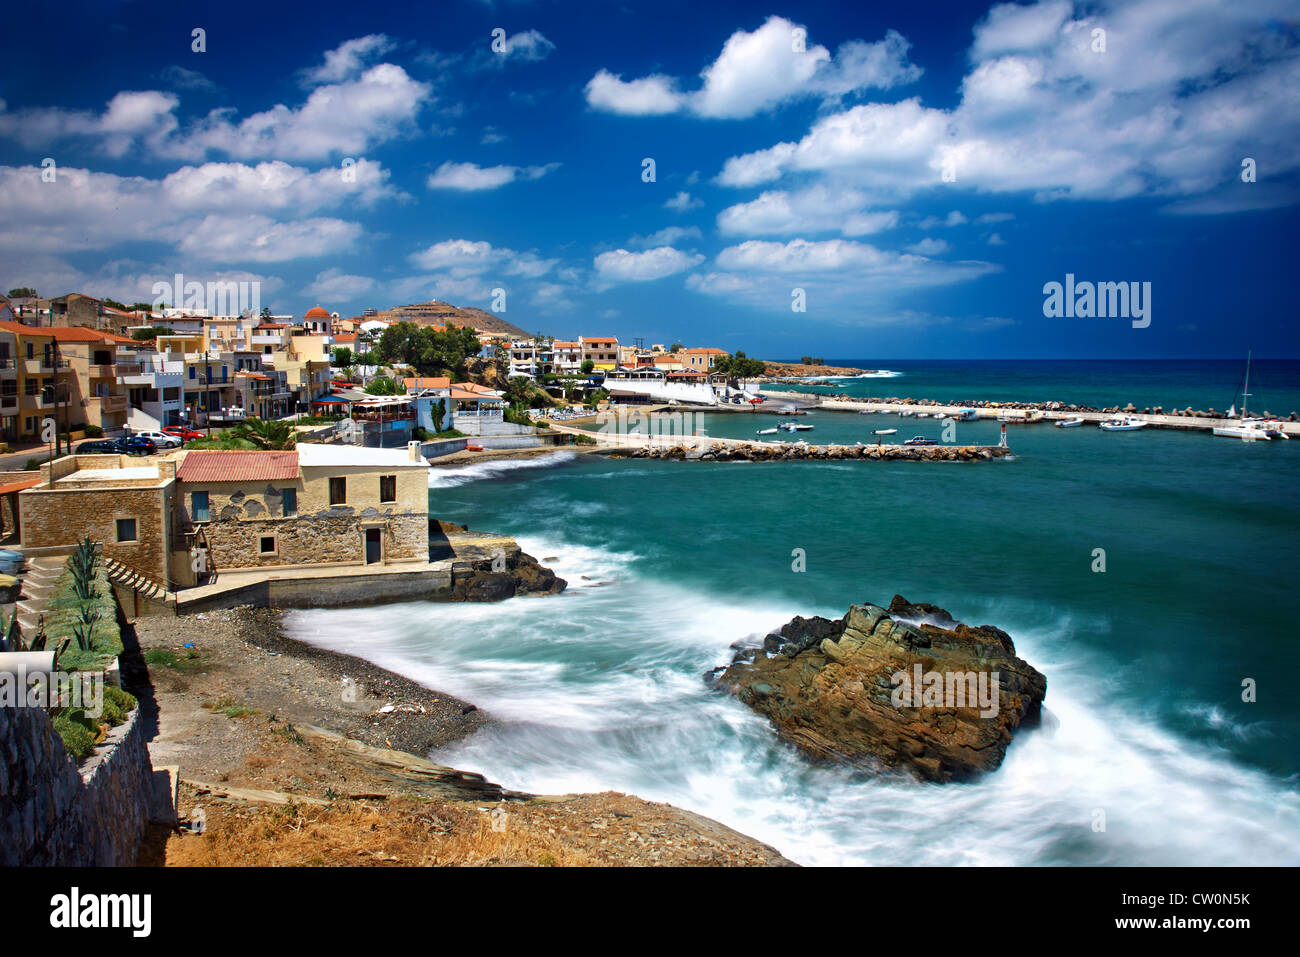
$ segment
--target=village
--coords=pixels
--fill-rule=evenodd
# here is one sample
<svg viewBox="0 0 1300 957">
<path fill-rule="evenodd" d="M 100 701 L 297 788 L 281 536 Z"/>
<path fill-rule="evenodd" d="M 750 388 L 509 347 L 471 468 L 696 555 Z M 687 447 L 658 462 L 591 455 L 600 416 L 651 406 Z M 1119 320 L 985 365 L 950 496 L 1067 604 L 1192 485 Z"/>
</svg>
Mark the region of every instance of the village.
<svg viewBox="0 0 1300 957">
<path fill-rule="evenodd" d="M 720 405 L 747 397 L 722 369 L 730 355 L 721 349 L 620 343 L 615 336 L 580 336 L 571 340 L 522 335 L 516 327 L 435 301 L 344 318 L 317 305 L 301 315 L 213 316 L 198 308 L 124 309 L 94 297 L 72 294 L 54 298 L 0 297 L 1 516 L 3 544 L 36 570 L 12 590 L 15 619 L 29 636 L 42 629 L 41 565 L 54 575 L 69 550 L 88 537 L 100 549 L 111 579 L 130 609 L 181 613 L 245 600 L 314 603 L 379 601 L 437 594 L 480 567 L 501 572 L 502 555 L 518 553 L 512 542 L 445 530 L 429 509 L 428 464 L 444 455 L 568 445 L 576 438 L 549 425 L 623 406 Z M 383 353 L 384 333 L 393 328 L 473 334 L 462 351 L 464 379 L 426 374 Z M 318 588 L 321 574 L 338 578 L 328 590 Z"/>
</svg>

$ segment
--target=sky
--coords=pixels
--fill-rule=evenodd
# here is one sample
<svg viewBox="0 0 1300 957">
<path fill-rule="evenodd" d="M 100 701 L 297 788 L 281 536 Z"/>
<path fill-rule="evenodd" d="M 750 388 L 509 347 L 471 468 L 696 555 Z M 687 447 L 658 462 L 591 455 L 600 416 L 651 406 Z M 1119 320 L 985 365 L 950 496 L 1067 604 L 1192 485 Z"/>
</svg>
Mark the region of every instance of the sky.
<svg viewBox="0 0 1300 957">
<path fill-rule="evenodd" d="M 173 4 L 101 1 L 11 7 L 0 79 L 0 285 L 149 302 L 159 281 L 259 281 L 263 306 L 297 316 L 317 303 L 344 316 L 434 298 L 490 310 L 527 331 L 718 347 L 768 358 L 1139 358 L 1300 356 L 1294 286 L 1300 203 L 1300 20 L 1293 2 L 1184 0 L 798 4 L 456 0 L 435 3 Z M 1137 282 L 1146 316 L 1046 316 L 1047 284 Z"/>
</svg>

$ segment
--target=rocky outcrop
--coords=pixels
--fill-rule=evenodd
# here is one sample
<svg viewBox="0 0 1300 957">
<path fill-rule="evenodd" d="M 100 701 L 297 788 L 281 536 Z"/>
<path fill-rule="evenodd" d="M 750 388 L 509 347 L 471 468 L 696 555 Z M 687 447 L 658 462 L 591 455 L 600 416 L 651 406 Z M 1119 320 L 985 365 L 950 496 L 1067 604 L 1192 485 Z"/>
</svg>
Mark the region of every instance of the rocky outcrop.
<svg viewBox="0 0 1300 957">
<path fill-rule="evenodd" d="M 503 568 L 501 560 L 482 560 L 466 563 L 468 568 L 455 567 L 453 574 L 452 601 L 497 601 L 516 596 L 558 594 L 567 587 L 567 582 L 517 547 L 505 555 Z"/>
<path fill-rule="evenodd" d="M 786 461 L 799 460 L 942 461 L 985 461 L 1010 455 L 1010 448 L 995 446 L 965 446 L 943 445 L 929 446 L 875 445 L 812 445 L 775 442 L 771 443 L 709 444 L 660 444 L 620 448 L 610 453 L 618 457 L 643 458 L 688 461 Z"/>
<path fill-rule="evenodd" d="M 814 757 L 869 769 L 898 769 L 938 783 L 959 780 L 998 768 L 1017 727 L 1037 720 L 1046 691 L 1046 677 L 1016 655 L 1011 637 L 991 624 L 974 628 L 958 622 L 936 605 L 910 603 L 897 594 L 887 610 L 872 604 L 854 605 L 840 620 L 796 618 L 766 638 L 761 647 L 742 649 L 730 665 L 712 674 L 712 681 L 770 719 L 780 735 Z"/>
<path fill-rule="evenodd" d="M 446 597 L 456 601 L 498 601 L 518 595 L 558 594 L 567 587 L 567 582 L 523 551 L 515 540 L 507 536 L 470 530 L 466 526 L 434 519 L 429 530 L 431 560 L 452 559 L 451 593 Z"/>
</svg>

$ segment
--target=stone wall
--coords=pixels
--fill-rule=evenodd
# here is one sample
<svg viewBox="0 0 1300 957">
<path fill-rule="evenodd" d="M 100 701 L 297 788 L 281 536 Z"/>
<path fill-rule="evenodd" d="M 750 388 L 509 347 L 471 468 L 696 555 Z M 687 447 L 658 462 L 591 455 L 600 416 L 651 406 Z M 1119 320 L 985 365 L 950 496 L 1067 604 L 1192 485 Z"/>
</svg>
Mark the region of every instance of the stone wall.
<svg viewBox="0 0 1300 957">
<path fill-rule="evenodd" d="M 369 507 L 354 513 L 350 507 L 339 507 L 336 514 L 321 513 L 293 518 L 219 518 L 205 525 L 212 560 L 218 571 L 225 569 L 328 564 L 360 563 L 365 561 L 364 530 L 377 527 L 382 531 L 383 562 L 426 561 L 428 556 L 428 529 L 427 512 L 405 514 Z M 268 536 L 275 538 L 275 554 L 261 554 L 261 539 Z"/>
<path fill-rule="evenodd" d="M 167 574 L 170 549 L 171 505 L 174 480 L 164 480 L 162 484 L 145 487 L 64 488 L 38 487 L 19 493 L 23 548 L 29 549 L 69 547 L 87 535 L 104 545 L 103 553 L 157 579 L 163 579 Z M 118 543 L 115 519 L 136 518 L 137 541 Z"/>
<path fill-rule="evenodd" d="M 38 708 L 0 707 L 0 866 L 133 866 L 149 817 L 153 772 L 137 707 L 78 770 L 44 711 Z"/>
</svg>

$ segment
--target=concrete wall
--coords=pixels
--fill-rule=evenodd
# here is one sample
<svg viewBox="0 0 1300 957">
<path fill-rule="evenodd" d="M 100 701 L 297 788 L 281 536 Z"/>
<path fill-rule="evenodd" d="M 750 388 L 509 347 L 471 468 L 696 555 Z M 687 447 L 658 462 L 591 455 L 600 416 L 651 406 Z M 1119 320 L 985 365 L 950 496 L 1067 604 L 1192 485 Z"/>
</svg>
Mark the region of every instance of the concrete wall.
<svg viewBox="0 0 1300 957">
<path fill-rule="evenodd" d="M 0 707 L 0 866 L 133 866 L 149 818 L 152 770 L 137 707 L 125 723 L 114 729 L 79 770 L 73 763 L 43 709 Z"/>
<path fill-rule="evenodd" d="M 266 580 L 213 595 L 186 600 L 183 592 L 177 610 L 178 615 L 250 604 L 259 607 L 298 608 L 364 606 L 395 602 L 447 598 L 452 584 L 450 570 L 422 570 L 409 572 L 392 572 L 384 574 L 330 577 L 327 583 L 310 577 Z"/>
<path fill-rule="evenodd" d="M 423 443 L 421 449 L 421 455 L 427 459 L 440 457 L 464 450 L 469 442 L 467 438 L 451 438 Z"/>
</svg>

